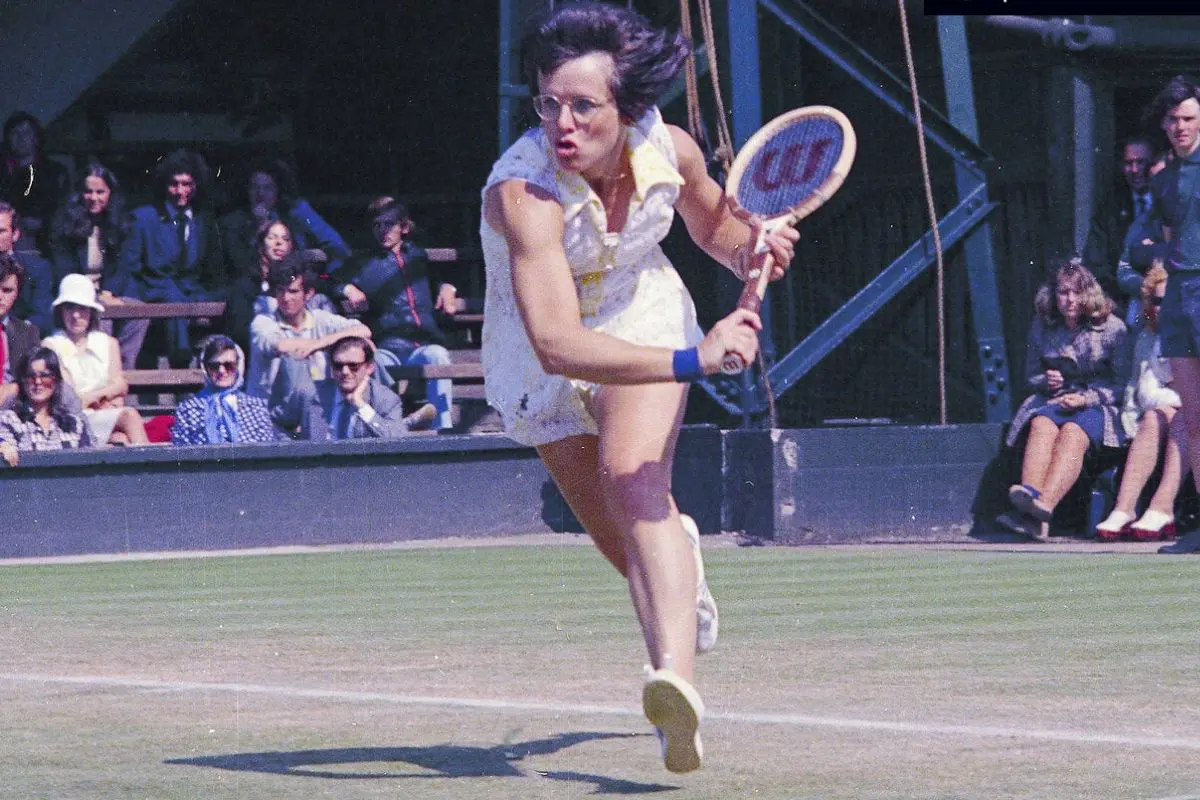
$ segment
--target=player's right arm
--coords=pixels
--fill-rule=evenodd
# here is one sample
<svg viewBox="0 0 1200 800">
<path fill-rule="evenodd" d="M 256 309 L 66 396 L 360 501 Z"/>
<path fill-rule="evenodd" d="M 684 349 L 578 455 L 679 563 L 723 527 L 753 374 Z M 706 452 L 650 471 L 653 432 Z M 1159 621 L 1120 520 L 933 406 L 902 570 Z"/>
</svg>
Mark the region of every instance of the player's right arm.
<svg viewBox="0 0 1200 800">
<path fill-rule="evenodd" d="M 582 324 L 578 295 L 563 247 L 564 213 L 561 204 L 548 191 L 525 181 L 509 180 L 489 188 L 485 205 L 485 220 L 506 238 L 510 255 L 514 297 L 525 328 L 543 371 L 602 384 L 638 384 L 674 381 L 672 349 L 637 345 L 588 328 Z M 718 370 L 726 349 L 744 350 L 751 361 L 756 351 L 758 317 L 751 314 L 753 321 L 746 325 L 729 323 L 727 317 L 706 339 L 700 351 L 701 367 L 709 374 Z"/>
</svg>

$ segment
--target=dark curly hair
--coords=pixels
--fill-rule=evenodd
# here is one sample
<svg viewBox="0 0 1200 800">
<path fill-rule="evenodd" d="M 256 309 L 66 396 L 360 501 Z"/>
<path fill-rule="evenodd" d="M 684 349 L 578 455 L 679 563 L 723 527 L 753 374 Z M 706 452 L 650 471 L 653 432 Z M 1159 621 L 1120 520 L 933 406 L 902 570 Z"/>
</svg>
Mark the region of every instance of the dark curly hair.
<svg viewBox="0 0 1200 800">
<path fill-rule="evenodd" d="M 612 56 L 614 67 L 610 88 L 621 116 L 630 121 L 637 121 L 671 85 L 684 66 L 690 45 L 682 35 L 653 27 L 647 19 L 634 11 L 598 2 L 577 2 L 558 6 L 535 17 L 526 28 L 521 45 L 521 60 L 532 94 L 539 94 L 538 77 L 552 72 L 566 62 L 591 53 L 607 53 Z"/>
<path fill-rule="evenodd" d="M 183 149 L 172 152 L 160 160 L 155 170 L 154 187 L 155 204 L 161 206 L 167 203 L 168 196 L 167 189 L 173 177 L 180 174 L 190 174 L 195 182 L 196 188 L 191 204 L 196 207 L 207 205 L 211 174 L 206 160 L 199 154 Z"/>
<path fill-rule="evenodd" d="M 41 360 L 45 362 L 46 368 L 55 376 L 55 383 L 50 402 L 50 415 L 64 432 L 74 433 L 79 422 L 78 417 L 69 411 L 63 400 L 63 377 L 60 363 L 57 353 L 49 347 L 41 346 L 24 355 L 17 364 L 14 377 L 19 386 L 19 393 L 14 409 L 21 422 L 29 422 L 34 419 L 35 411 L 28 396 L 26 378 L 30 374 L 33 362 Z"/>
<path fill-rule="evenodd" d="M 73 191 L 55 217 L 52 228 L 53 238 L 68 249 L 89 239 L 94 224 L 99 226 L 102 250 L 114 252 L 119 249 L 129 230 L 129 220 L 125 210 L 125 197 L 115 174 L 102 164 L 92 163 L 79 178 Z M 87 178 L 98 178 L 106 184 L 111 193 L 109 201 L 99 220 L 93 220 L 88 210 L 84 197 Z"/>
<path fill-rule="evenodd" d="M 27 279 L 27 271 L 17 258 L 11 254 L 5 253 L 0 253 L 0 282 L 6 280 L 10 275 L 16 276 L 18 293 L 22 290 Z"/>
<path fill-rule="evenodd" d="M 278 261 L 272 262 L 269 268 L 268 279 L 271 294 L 287 288 L 297 278 L 301 278 L 302 285 L 305 290 L 317 288 L 318 273 L 310 263 L 305 261 L 300 252 L 294 250 Z"/>
</svg>

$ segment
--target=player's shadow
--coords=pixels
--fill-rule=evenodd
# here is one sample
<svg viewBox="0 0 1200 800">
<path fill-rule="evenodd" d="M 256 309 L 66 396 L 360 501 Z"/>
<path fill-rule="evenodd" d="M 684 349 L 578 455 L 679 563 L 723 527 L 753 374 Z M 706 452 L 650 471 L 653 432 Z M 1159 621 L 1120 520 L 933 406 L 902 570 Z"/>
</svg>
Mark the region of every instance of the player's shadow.
<svg viewBox="0 0 1200 800">
<path fill-rule="evenodd" d="M 227 754 L 166 760 L 167 764 L 208 767 L 227 770 L 340 780 L 436 778 L 530 777 L 516 763 L 530 756 L 551 754 L 583 742 L 647 736 L 643 734 L 592 732 L 574 732 L 543 739 L 486 747 L 443 744 L 421 747 L 371 747 Z M 595 784 L 594 794 L 642 794 L 673 790 L 678 787 L 641 783 L 585 773 L 534 771 L 535 775 L 545 779 Z M 373 770 L 354 770 L 352 765 L 391 764 L 399 761 L 419 767 L 421 771 Z"/>
</svg>

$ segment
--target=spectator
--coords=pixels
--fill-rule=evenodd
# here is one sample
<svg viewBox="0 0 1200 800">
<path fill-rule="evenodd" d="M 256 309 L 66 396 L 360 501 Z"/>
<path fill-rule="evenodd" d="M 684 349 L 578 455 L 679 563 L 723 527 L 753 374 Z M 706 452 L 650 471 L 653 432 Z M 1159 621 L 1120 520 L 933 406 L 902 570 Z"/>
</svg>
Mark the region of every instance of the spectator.
<svg viewBox="0 0 1200 800">
<path fill-rule="evenodd" d="M 1147 209 L 1135 218 L 1129 227 L 1118 264 L 1116 278 L 1120 291 L 1128 298 L 1125 321 L 1131 335 L 1135 335 L 1142 328 L 1141 303 L 1142 282 L 1147 272 L 1156 260 L 1162 263 L 1166 256 L 1167 244 L 1161 221 Z M 1148 171 L 1151 178 L 1163 170 L 1172 155 L 1168 153 L 1157 158 Z"/>
<path fill-rule="evenodd" d="M 16 365 L 23 357 L 37 348 L 40 343 L 41 335 L 37 325 L 18 318 L 13 312 L 25 278 L 25 270 L 11 254 L 0 253 L 0 328 L 4 329 L 0 342 L 0 408 L 9 408 L 16 400 L 20 388 L 16 380 Z"/>
<path fill-rule="evenodd" d="M 328 377 L 325 348 L 350 335 L 370 338 L 370 330 L 364 324 L 325 311 L 308 309 L 305 304 L 314 294 L 315 272 L 302 259 L 299 253 L 293 251 L 271 267 L 270 284 L 277 306 L 274 312 L 256 315 L 251 325 L 251 349 L 247 392 L 270 400 L 273 421 L 285 430 L 294 430 L 301 420 L 294 418 L 285 421 L 275 416 L 275 409 L 283 403 L 282 389 L 273 393 L 282 371 L 292 371 L 285 385 L 312 398 L 315 381 Z M 295 408 L 306 407 L 302 403 Z"/>
<path fill-rule="evenodd" d="M 27 249 L 46 249 L 49 224 L 67 187 L 67 171 L 62 165 L 44 155 L 44 131 L 38 120 L 27 112 L 17 111 L 6 120 L 3 130 L 4 141 L 0 153 L 0 199 L 14 205 L 19 216 L 18 223 L 30 237 L 26 242 Z"/>
<path fill-rule="evenodd" d="M 17 244 L 23 239 L 17 213 L 12 205 L 0 200 L 0 254 L 7 254 L 14 257 L 24 269 L 25 275 L 15 309 L 17 316 L 33 323 L 42 331 L 48 330 L 54 325 L 51 305 L 54 295 L 54 283 L 52 266 L 34 251 L 26 250 L 17 251 Z"/>
<path fill-rule="evenodd" d="M 1113 511 L 1095 530 L 1096 538 L 1112 541 L 1126 535 L 1140 541 L 1173 538 L 1175 532 L 1174 505 L 1183 475 L 1181 466 L 1184 456 L 1173 420 L 1180 405 L 1179 395 L 1169 387 L 1171 376 L 1169 364 L 1161 354 L 1161 343 L 1158 331 L 1158 310 L 1166 291 L 1167 274 L 1160 262 L 1149 269 L 1143 282 L 1141 303 L 1145 326 L 1135 339 L 1132 375 L 1126 387 L 1121 418 L 1125 430 L 1132 440 Z M 1158 486 L 1144 515 L 1136 520 L 1136 504 L 1161 459 L 1162 471 Z"/>
<path fill-rule="evenodd" d="M 1036 316 L 1029 333 L 1026 352 L 1026 384 L 1031 392 L 1013 418 L 1006 442 L 1012 448 L 1027 433 L 1020 482 L 1009 489 L 1009 497 L 1017 511 L 1001 515 L 997 522 L 1014 531 L 1041 541 L 1048 541 L 1048 525 L 1055 507 L 1080 476 L 1085 456 L 1109 458 L 1126 443 L 1126 435 L 1119 418 L 1120 403 L 1131 366 L 1126 326 L 1112 311 L 1112 303 L 1091 273 L 1076 259 L 1059 265 L 1039 289 L 1035 301 Z"/>
<path fill-rule="evenodd" d="M 170 434 L 174 445 L 192 445 L 275 441 L 282 437 L 271 421 L 266 402 L 263 398 L 250 396 L 241 390 L 245 369 L 244 352 L 230 337 L 216 334 L 207 340 L 201 349 L 201 362 L 205 375 L 205 384 L 200 392 L 180 403 L 176 410 L 176 421 Z"/>
<path fill-rule="evenodd" d="M 58 296 L 53 303 L 58 329 L 42 343 L 58 355 L 65 380 L 77 394 L 96 443 L 143 445 L 149 442 L 141 416 L 136 410 L 123 404 L 129 388 L 122 374 L 118 344 L 115 338 L 99 330 L 99 316 L 104 308 L 97 302 L 95 286 L 86 275 L 70 274 L 63 278 Z"/>
<path fill-rule="evenodd" d="M 228 287 L 228 276 L 217 225 L 208 208 L 209 170 L 201 155 L 181 150 L 164 157 L 155 170 L 155 203 L 134 209 L 130 232 L 121 251 L 122 267 L 133 277 L 136 296 L 146 302 L 196 302 L 223 300 Z M 174 366 L 184 366 L 191 360 L 188 319 L 167 320 L 167 356 Z"/>
<path fill-rule="evenodd" d="M 99 303 L 107 307 L 135 302 L 133 281 L 120 257 L 120 249 L 130 229 L 124 197 L 115 175 L 101 164 L 93 163 L 88 168 L 72 194 L 56 215 L 51 230 L 51 247 L 55 282 L 72 273 L 86 274 L 97 287 Z M 100 330 L 117 337 L 123 370 L 134 369 L 149 326 L 149 319 L 130 319 L 115 321 L 103 319 Z"/>
<path fill-rule="evenodd" d="M 0 454 L 11 467 L 18 464 L 18 451 L 43 451 L 92 447 L 94 441 L 86 419 L 81 415 L 70 411 L 62 396 L 63 376 L 57 354 L 49 347 L 39 347 L 21 357 L 16 370 L 16 375 L 20 388 L 15 408 L 0 411 Z"/>
<path fill-rule="evenodd" d="M 340 234 L 319 215 L 308 202 L 299 196 L 295 174 L 283 160 L 263 158 L 255 161 L 251 168 L 246 187 L 247 207 L 236 210 L 222 217 L 220 224 L 226 252 L 237 274 L 252 271 L 258 260 L 257 236 L 263 225 L 271 221 L 282 221 L 290 228 L 295 249 L 303 251 L 307 260 L 326 264 L 326 272 L 337 271 L 350 255 L 350 249 Z"/>
<path fill-rule="evenodd" d="M 284 257 L 295 250 L 295 243 L 287 224 L 281 221 L 269 221 L 262 226 L 254 238 L 258 257 L 252 268 L 237 275 L 229 290 L 225 315 L 226 333 L 245 350 L 249 348 L 250 326 L 255 315 L 275 313 L 277 304 L 270 290 L 269 275 L 271 264 L 281 261 Z M 306 303 L 306 308 L 335 313 L 336 308 L 326 295 L 316 292 Z"/>
<path fill-rule="evenodd" d="M 318 381 L 306 407 L 300 409 L 292 408 L 284 412 L 286 417 L 300 417 L 300 438 L 310 440 L 340 440 L 366 438 L 397 438 L 407 435 L 414 420 L 403 415 L 401 398 L 381 382 L 372 378 L 376 369 L 372 344 L 368 339 L 348 336 L 330 347 L 331 379 Z M 301 402 L 302 396 L 297 393 L 289 393 L 289 403 Z"/>
<path fill-rule="evenodd" d="M 1132 223 L 1150 208 L 1150 168 L 1156 159 L 1155 146 L 1142 136 L 1126 140 L 1122 148 L 1121 173 L 1122 179 L 1096 203 L 1083 253 L 1083 263 L 1093 274 L 1110 297 L 1123 303 L 1124 293 L 1120 293 L 1117 281 L 1117 271 L 1126 236 Z M 1135 286 L 1130 294 L 1136 294 L 1138 290 Z"/>
<path fill-rule="evenodd" d="M 379 197 L 368 208 L 378 251 L 355 270 L 336 294 L 344 296 L 346 310 L 360 312 L 371 328 L 378 347 L 376 358 L 381 367 L 450 364 L 450 356 L 444 345 L 445 339 L 435 320 L 435 310 L 451 315 L 456 311 L 457 289 L 449 283 L 441 283 L 435 301 L 429 281 L 429 263 L 424 250 L 405 239 L 413 231 L 413 222 L 406 207 L 391 197 Z M 452 383 L 448 378 L 427 382 L 427 400 L 438 412 L 436 427 L 441 430 L 451 428 Z"/>
</svg>

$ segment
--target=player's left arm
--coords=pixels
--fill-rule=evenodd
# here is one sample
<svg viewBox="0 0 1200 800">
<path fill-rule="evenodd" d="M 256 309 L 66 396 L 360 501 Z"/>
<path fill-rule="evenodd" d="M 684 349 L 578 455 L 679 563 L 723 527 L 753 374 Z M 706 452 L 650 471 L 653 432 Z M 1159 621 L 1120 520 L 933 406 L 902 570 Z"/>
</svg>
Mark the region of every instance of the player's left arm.
<svg viewBox="0 0 1200 800">
<path fill-rule="evenodd" d="M 731 209 L 723 190 L 708 173 L 702 152 L 690 135 L 676 126 L 667 126 L 676 150 L 679 171 L 684 180 L 676 207 L 692 239 L 709 255 L 742 279 L 745 274 L 745 260 L 753 250 L 758 235 L 749 217 L 740 218 Z M 776 265 L 772 278 L 781 278 L 791 260 L 799 233 L 788 225 L 766 236 L 764 240 L 774 257 Z"/>
</svg>

